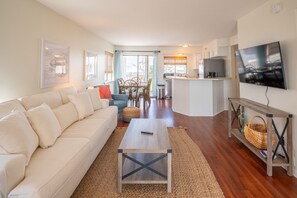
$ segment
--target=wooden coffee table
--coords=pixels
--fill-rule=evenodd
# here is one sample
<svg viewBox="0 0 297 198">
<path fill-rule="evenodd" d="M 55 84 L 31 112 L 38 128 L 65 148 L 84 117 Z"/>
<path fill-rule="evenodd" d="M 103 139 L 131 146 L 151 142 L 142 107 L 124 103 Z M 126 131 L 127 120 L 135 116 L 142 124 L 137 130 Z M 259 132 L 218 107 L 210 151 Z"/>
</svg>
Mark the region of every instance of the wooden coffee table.
<svg viewBox="0 0 297 198">
<path fill-rule="evenodd" d="M 165 121 L 161 119 L 132 119 L 118 149 L 118 192 L 122 192 L 122 184 L 167 184 L 167 191 L 169 194 L 172 190 L 171 184 L 172 164 L 172 150 Z M 140 133 L 142 131 L 153 132 L 153 135 Z"/>
</svg>

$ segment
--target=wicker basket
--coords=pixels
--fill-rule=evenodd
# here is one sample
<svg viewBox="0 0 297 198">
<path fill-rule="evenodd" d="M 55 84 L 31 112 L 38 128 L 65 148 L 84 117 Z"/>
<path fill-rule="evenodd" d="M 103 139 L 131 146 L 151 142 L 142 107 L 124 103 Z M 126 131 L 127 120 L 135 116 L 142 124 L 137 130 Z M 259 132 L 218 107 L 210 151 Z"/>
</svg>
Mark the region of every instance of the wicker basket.
<svg viewBox="0 0 297 198">
<path fill-rule="evenodd" d="M 123 120 L 126 122 L 130 122 L 132 118 L 139 118 L 140 116 L 140 109 L 137 107 L 127 107 L 123 109 Z"/>
<path fill-rule="evenodd" d="M 249 122 L 244 128 L 244 134 L 246 139 L 252 144 L 259 149 L 266 150 L 267 148 L 267 128 L 265 120 L 260 116 L 253 116 L 249 121 Z M 256 117 L 257 118 L 262 119 L 263 123 L 252 123 Z M 272 145 L 274 145 L 276 141 L 275 134 L 272 134 Z"/>
</svg>

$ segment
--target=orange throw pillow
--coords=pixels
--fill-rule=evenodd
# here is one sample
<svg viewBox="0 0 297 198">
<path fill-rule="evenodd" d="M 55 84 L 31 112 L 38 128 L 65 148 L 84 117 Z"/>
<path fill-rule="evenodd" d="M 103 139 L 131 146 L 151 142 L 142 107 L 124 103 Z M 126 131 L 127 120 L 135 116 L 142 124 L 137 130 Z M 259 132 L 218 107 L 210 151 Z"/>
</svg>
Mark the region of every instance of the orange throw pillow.
<svg viewBox="0 0 297 198">
<path fill-rule="evenodd" d="M 112 99 L 110 88 L 110 86 L 108 85 L 103 85 L 105 86 L 100 86 L 99 89 L 100 98 L 108 99 Z"/>
</svg>

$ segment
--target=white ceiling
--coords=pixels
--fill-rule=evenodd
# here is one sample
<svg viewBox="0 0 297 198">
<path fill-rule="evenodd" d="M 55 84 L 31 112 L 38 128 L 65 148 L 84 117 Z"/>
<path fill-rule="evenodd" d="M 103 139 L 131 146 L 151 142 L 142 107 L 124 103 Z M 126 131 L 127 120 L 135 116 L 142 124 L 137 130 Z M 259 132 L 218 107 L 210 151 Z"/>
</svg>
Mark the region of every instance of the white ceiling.
<svg viewBox="0 0 297 198">
<path fill-rule="evenodd" d="M 215 39 L 227 37 L 234 35 L 237 31 L 236 20 L 267 1 L 268 0 L 149 0 L 55 0 L 37 0 L 42 4 L 74 21 L 92 32 L 116 45 L 141 46 L 175 46 L 187 43 L 194 45 L 199 45 Z"/>
</svg>

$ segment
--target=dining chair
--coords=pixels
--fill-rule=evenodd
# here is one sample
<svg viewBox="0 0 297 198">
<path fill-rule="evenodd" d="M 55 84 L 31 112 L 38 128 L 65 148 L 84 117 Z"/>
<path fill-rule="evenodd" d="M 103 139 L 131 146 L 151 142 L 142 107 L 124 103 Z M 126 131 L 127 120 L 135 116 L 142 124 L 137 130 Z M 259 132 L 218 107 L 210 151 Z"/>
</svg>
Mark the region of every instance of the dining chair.
<svg viewBox="0 0 297 198">
<path fill-rule="evenodd" d="M 127 95 L 128 92 L 128 100 L 133 102 L 131 103 L 135 105 L 136 106 L 137 106 L 139 101 L 138 90 L 138 83 L 135 81 L 131 79 L 124 81 L 124 85 L 125 89 Z"/>
<path fill-rule="evenodd" d="M 147 85 L 143 90 L 142 96 L 143 98 L 143 108 L 145 108 L 146 101 L 147 102 L 148 102 L 150 107 L 151 103 L 151 96 L 150 98 L 151 86 L 152 81 L 151 77 L 148 81 Z"/>
<path fill-rule="evenodd" d="M 119 89 L 119 94 L 125 94 L 124 79 L 123 78 L 119 78 L 118 80 L 117 78 L 117 82 Z"/>
<path fill-rule="evenodd" d="M 141 79 L 138 77 L 134 77 L 130 80 L 133 80 L 137 82 L 139 84 L 141 84 Z"/>
</svg>

